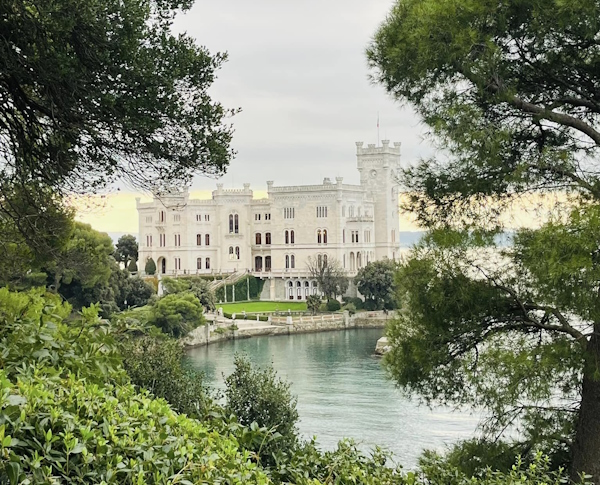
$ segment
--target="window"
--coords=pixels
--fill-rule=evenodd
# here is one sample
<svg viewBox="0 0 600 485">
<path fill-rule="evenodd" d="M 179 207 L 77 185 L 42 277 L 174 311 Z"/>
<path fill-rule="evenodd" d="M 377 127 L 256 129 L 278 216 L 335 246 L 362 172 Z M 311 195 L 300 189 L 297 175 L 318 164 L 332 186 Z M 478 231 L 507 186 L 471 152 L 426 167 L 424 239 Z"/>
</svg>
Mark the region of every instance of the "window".
<svg viewBox="0 0 600 485">
<path fill-rule="evenodd" d="M 265 243 L 266 245 L 270 245 L 271 243 L 271 233 L 267 232 L 266 234 L 265 232 Z"/>
<path fill-rule="evenodd" d="M 181 268 L 181 259 L 179 258 L 175 258 L 175 268 L 176 270 L 180 270 Z"/>
<path fill-rule="evenodd" d="M 318 260 L 318 268 L 322 268 L 323 264 L 323 261 L 322 256 L 320 253 L 318 256 L 317 262 Z"/>
<path fill-rule="evenodd" d="M 295 257 L 296 256 L 292 255 L 290 257 L 290 266 L 293 270 L 295 267 Z"/>
<path fill-rule="evenodd" d="M 174 245 L 176 246 L 180 246 L 181 238 L 180 234 L 175 234 L 174 237 L 174 241 L 175 241 Z"/>
<path fill-rule="evenodd" d="M 264 218 L 265 222 L 267 220 L 271 220 L 271 214 L 269 213 L 265 213 Z"/>
<path fill-rule="evenodd" d="M 180 218 L 181 218 L 180 214 L 174 214 L 173 218 L 174 222 L 180 222 Z"/>
<path fill-rule="evenodd" d="M 342 236 L 343 241 L 341 242 L 345 243 L 346 242 L 345 233 L 345 228 L 342 233 L 343 238 Z"/>
<path fill-rule="evenodd" d="M 327 206 L 318 206 L 317 208 L 317 212 L 316 217 L 319 218 L 326 218 L 327 216 Z"/>
<path fill-rule="evenodd" d="M 201 214 L 196 214 L 196 220 L 197 222 L 201 222 L 202 218 Z"/>
<path fill-rule="evenodd" d="M 197 234 L 196 239 L 197 246 L 201 246 L 202 242 L 202 236 L 201 234 Z"/>
<path fill-rule="evenodd" d="M 362 266 L 362 259 L 361 252 L 357 252 L 356 258 L 357 264 L 357 269 L 360 269 Z"/>
<path fill-rule="evenodd" d="M 260 272 L 262 271 L 262 262 L 263 260 L 261 256 L 256 256 L 255 259 L 255 271 Z"/>
<path fill-rule="evenodd" d="M 210 269 L 210 258 L 208 257 L 206 258 L 205 259 L 205 269 Z"/>
<path fill-rule="evenodd" d="M 202 268 L 202 258 L 197 258 L 197 270 L 201 270 Z"/>
<path fill-rule="evenodd" d="M 300 300 L 302 299 L 302 286 L 300 281 L 298 281 L 296 282 L 297 294 L 297 299 Z"/>
<path fill-rule="evenodd" d="M 261 237 L 261 233 L 256 233 L 255 236 L 255 244 L 257 245 L 261 245 L 262 243 Z"/>
<path fill-rule="evenodd" d="M 209 246 L 210 244 L 210 236 L 209 234 L 205 234 L 205 246 Z"/>
<path fill-rule="evenodd" d="M 229 259 L 232 260 L 234 259 L 234 249 L 231 245 L 229 248 Z"/>
<path fill-rule="evenodd" d="M 239 218 L 238 214 L 235 214 L 234 216 L 235 226 L 234 230 L 235 234 L 238 234 L 239 232 Z"/>
<path fill-rule="evenodd" d="M 291 280 L 288 284 L 288 298 L 291 300 L 295 299 L 294 298 L 293 287 L 293 283 Z"/>
<path fill-rule="evenodd" d="M 287 229 L 285 232 L 285 244 L 289 244 L 289 232 Z"/>
<path fill-rule="evenodd" d="M 307 298 L 309 296 L 310 292 L 310 285 L 308 281 L 305 281 L 304 284 L 305 294 L 305 298 Z"/>
<path fill-rule="evenodd" d="M 210 216 L 209 214 L 205 214 L 204 216 L 204 220 L 205 222 L 209 222 L 210 220 Z"/>
<path fill-rule="evenodd" d="M 370 241 L 370 231 L 366 230 L 365 232 L 364 230 L 364 241 L 365 243 L 369 243 Z"/>
<path fill-rule="evenodd" d="M 295 243 L 294 230 L 291 230 L 290 235 L 290 243 L 293 244 Z"/>
<path fill-rule="evenodd" d="M 317 233 L 317 243 L 320 244 L 322 243 L 322 234 L 321 230 L 318 230 Z"/>
<path fill-rule="evenodd" d="M 295 216 L 295 209 L 293 208 L 284 208 L 284 219 L 293 219 Z"/>
<path fill-rule="evenodd" d="M 346 256 L 344 253 L 343 258 L 343 267 L 345 270 L 346 266 Z"/>
<path fill-rule="evenodd" d="M 230 214 L 229 217 L 229 233 L 233 233 L 233 214 Z"/>
<path fill-rule="evenodd" d="M 165 213 L 164 211 L 160 211 L 159 214 L 159 221 L 160 223 L 164 223 L 165 221 Z"/>
<path fill-rule="evenodd" d="M 359 231 L 351 231 L 352 241 L 352 243 L 358 243 L 359 241 Z"/>
<path fill-rule="evenodd" d="M 255 221 L 260 221 L 261 219 L 261 214 L 259 213 L 254 214 L 255 216 Z"/>
<path fill-rule="evenodd" d="M 323 244 L 327 244 L 327 230 L 323 230 Z"/>
<path fill-rule="evenodd" d="M 265 271 L 271 271 L 271 256 L 266 256 L 265 259 Z"/>
<path fill-rule="evenodd" d="M 235 249 L 236 259 L 239 260 L 240 258 L 240 247 L 238 246 L 237 245 Z"/>
<path fill-rule="evenodd" d="M 148 247 L 152 247 L 152 235 L 146 235 L 146 246 Z"/>
<path fill-rule="evenodd" d="M 326 266 L 327 266 L 327 255 L 325 255 L 327 254 L 323 255 L 323 265 Z"/>
<path fill-rule="evenodd" d="M 148 216 L 145 218 L 146 222 L 147 223 L 152 223 L 152 216 Z"/>
<path fill-rule="evenodd" d="M 395 232 L 394 228 L 393 230 L 392 228 L 391 235 L 392 242 L 395 242 L 396 237 Z"/>
<path fill-rule="evenodd" d="M 289 269 L 290 265 L 289 267 L 290 260 L 289 262 L 289 255 L 285 255 L 285 268 L 288 269 Z"/>
<path fill-rule="evenodd" d="M 159 246 L 161 247 L 165 247 L 166 245 L 166 234 L 162 233 L 163 234 L 159 234 Z"/>
</svg>

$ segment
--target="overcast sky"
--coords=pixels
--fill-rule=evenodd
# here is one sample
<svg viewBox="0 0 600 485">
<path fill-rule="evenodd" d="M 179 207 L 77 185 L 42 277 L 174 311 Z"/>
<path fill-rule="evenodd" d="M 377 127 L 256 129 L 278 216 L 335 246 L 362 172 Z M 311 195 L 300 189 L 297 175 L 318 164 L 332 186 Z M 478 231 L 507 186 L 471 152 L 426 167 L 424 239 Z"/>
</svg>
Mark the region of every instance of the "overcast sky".
<svg viewBox="0 0 600 485">
<path fill-rule="evenodd" d="M 431 153 L 428 143 L 423 141 L 424 127 L 409 109 L 403 108 L 386 95 L 382 87 L 372 85 L 369 80 L 365 49 L 375 31 L 394 3 L 389 0 L 306 0 L 301 1 L 269 0 L 198 0 L 193 9 L 177 17 L 175 30 L 186 32 L 212 52 L 227 51 L 230 59 L 219 72 L 210 94 L 228 108 L 243 108 L 232 120 L 235 128 L 233 147 L 238 153 L 222 181 L 227 188 L 250 182 L 253 189 L 265 189 L 267 180 L 274 180 L 276 185 L 320 183 L 323 177 L 343 176 L 346 182 L 358 183 L 354 142 L 375 143 L 377 138 L 377 112 L 380 119 L 380 137 L 402 142 L 403 163 L 409 163 Z M 216 180 L 197 176 L 194 185 L 195 189 L 214 189 Z"/>
</svg>

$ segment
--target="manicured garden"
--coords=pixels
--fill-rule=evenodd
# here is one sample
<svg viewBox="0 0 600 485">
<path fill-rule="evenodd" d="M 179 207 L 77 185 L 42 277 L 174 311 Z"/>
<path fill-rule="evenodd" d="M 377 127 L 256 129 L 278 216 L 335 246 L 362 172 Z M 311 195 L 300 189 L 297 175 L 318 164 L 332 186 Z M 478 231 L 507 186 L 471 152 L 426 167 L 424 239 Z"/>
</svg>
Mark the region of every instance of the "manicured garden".
<svg viewBox="0 0 600 485">
<path fill-rule="evenodd" d="M 284 301 L 280 302 L 266 301 L 246 301 L 247 302 L 217 304 L 217 308 L 222 308 L 224 313 L 240 313 L 244 311 L 248 313 L 276 312 L 277 311 L 306 311 L 307 309 L 306 302 L 300 302 Z"/>
</svg>

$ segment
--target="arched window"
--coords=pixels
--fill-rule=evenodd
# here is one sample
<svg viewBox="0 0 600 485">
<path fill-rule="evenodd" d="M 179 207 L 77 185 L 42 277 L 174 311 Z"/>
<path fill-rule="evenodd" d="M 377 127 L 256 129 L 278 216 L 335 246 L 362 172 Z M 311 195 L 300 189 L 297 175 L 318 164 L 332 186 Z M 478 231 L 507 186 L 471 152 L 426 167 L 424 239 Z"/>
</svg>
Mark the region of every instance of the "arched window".
<svg viewBox="0 0 600 485">
<path fill-rule="evenodd" d="M 201 246 L 202 241 L 202 237 L 201 234 L 197 234 L 197 246 Z"/>
<path fill-rule="evenodd" d="M 285 265 L 286 269 L 289 269 L 289 255 L 285 255 Z"/>
<path fill-rule="evenodd" d="M 265 271 L 271 271 L 271 256 L 266 256 L 265 259 Z"/>
<path fill-rule="evenodd" d="M 202 258 L 197 258 L 197 270 L 201 270 L 202 268 Z"/>
<path fill-rule="evenodd" d="M 260 245 L 262 244 L 261 237 L 261 233 L 256 233 L 255 236 L 255 243 L 256 245 Z"/>
<path fill-rule="evenodd" d="M 234 249 L 231 245 L 229 248 L 229 259 L 232 260 L 234 259 Z"/>
<path fill-rule="evenodd" d="M 327 254 L 323 255 L 323 265 L 326 266 L 327 266 L 327 255 L 325 255 Z"/>
<path fill-rule="evenodd" d="M 318 244 L 321 244 L 322 242 L 322 235 L 321 230 L 318 230 L 317 233 L 317 240 Z"/>
<path fill-rule="evenodd" d="M 318 256 L 317 262 L 318 260 L 318 267 L 319 269 L 322 268 L 323 262 L 322 256 L 320 253 Z"/>
<path fill-rule="evenodd" d="M 344 253 L 343 258 L 343 267 L 345 270 L 346 266 L 346 256 Z"/>
<path fill-rule="evenodd" d="M 233 233 L 234 229 L 233 216 L 233 214 L 230 214 L 229 217 L 229 233 Z"/>
<path fill-rule="evenodd" d="M 235 249 L 236 259 L 239 260 L 240 258 L 240 248 L 238 245 Z"/>
<path fill-rule="evenodd" d="M 289 244 L 289 232 L 287 229 L 285 232 L 285 244 Z"/>
<path fill-rule="evenodd" d="M 235 214 L 234 218 L 235 222 L 235 231 L 234 231 L 237 235 L 239 232 L 239 218 L 238 214 Z"/>
<path fill-rule="evenodd" d="M 300 300 L 302 299 L 302 286 L 300 281 L 297 281 L 296 283 L 297 295 L 297 299 Z"/>
<path fill-rule="evenodd" d="M 327 244 L 327 230 L 323 230 L 323 244 Z"/>
<path fill-rule="evenodd" d="M 269 232 L 265 233 L 265 243 L 266 245 L 270 245 L 271 243 L 271 234 L 272 233 Z"/>
<path fill-rule="evenodd" d="M 255 259 L 255 271 L 260 272 L 262 271 L 262 266 L 263 258 L 260 256 L 256 256 Z"/>
<path fill-rule="evenodd" d="M 309 296 L 310 292 L 310 283 L 307 281 L 305 281 L 304 284 L 305 294 L 305 298 L 307 298 Z"/>
<path fill-rule="evenodd" d="M 362 266 L 362 259 L 361 252 L 357 252 L 356 259 L 357 263 L 357 267 L 359 270 Z"/>
<path fill-rule="evenodd" d="M 205 269 L 210 269 L 210 258 L 206 257 L 208 258 L 205 258 Z"/>
<path fill-rule="evenodd" d="M 291 230 L 290 235 L 290 240 L 291 244 L 294 244 L 295 241 L 294 230 Z"/>
<path fill-rule="evenodd" d="M 292 269 L 295 268 L 295 256 L 293 255 L 291 255 L 290 260 L 290 266 Z"/>
<path fill-rule="evenodd" d="M 354 252 L 351 252 L 350 255 L 350 271 L 354 271 L 355 269 L 355 257 Z"/>
<path fill-rule="evenodd" d="M 318 290 L 318 285 L 316 281 L 312 281 L 311 284 L 312 292 L 310 292 L 314 295 L 316 295 Z"/>
<path fill-rule="evenodd" d="M 205 234 L 205 245 L 208 246 L 210 245 L 210 236 L 209 234 Z"/>
<path fill-rule="evenodd" d="M 294 282 L 290 281 L 288 283 L 288 298 L 291 300 L 295 299 L 294 298 L 293 287 L 293 283 Z"/>
</svg>

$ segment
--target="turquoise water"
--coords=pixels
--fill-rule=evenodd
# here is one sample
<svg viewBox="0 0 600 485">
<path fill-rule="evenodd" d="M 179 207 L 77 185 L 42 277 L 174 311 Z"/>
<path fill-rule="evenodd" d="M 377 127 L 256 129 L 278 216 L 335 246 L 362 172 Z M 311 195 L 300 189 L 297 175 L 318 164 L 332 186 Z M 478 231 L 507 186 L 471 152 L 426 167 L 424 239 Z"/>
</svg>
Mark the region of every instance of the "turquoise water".
<svg viewBox="0 0 600 485">
<path fill-rule="evenodd" d="M 340 438 L 352 437 L 366 450 L 376 445 L 384 446 L 394 452 L 397 462 L 408 468 L 414 467 L 422 449 L 437 449 L 443 451 L 445 446 L 459 439 L 473 436 L 479 417 L 465 413 L 452 412 L 446 409 L 430 409 L 404 397 L 386 377 L 379 358 L 373 355 L 376 341 L 383 333 L 383 329 L 354 329 L 352 330 L 284 336 L 262 337 L 223 342 L 191 350 L 188 355 L 193 366 L 205 373 L 209 384 L 218 388 L 223 388 L 223 374 L 228 375 L 233 369 L 233 359 L 236 352 L 244 353 L 256 364 L 263 365 L 272 363 L 278 374 L 291 382 L 291 390 L 297 396 L 300 419 L 299 430 L 307 438 L 315 435 L 322 448 L 333 449 Z"/>
</svg>

